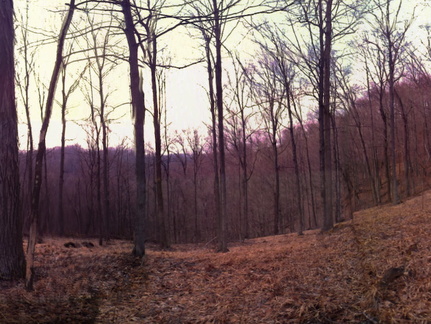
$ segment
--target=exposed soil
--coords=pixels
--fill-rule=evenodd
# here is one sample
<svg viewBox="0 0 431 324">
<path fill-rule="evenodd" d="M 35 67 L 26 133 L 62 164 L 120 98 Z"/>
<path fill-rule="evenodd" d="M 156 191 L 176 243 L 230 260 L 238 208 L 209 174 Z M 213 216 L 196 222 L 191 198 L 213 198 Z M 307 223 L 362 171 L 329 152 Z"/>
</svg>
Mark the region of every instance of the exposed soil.
<svg viewBox="0 0 431 324">
<path fill-rule="evenodd" d="M 354 220 L 339 224 L 330 232 L 322 234 L 318 231 L 307 231 L 302 237 L 295 234 L 274 236 L 249 240 L 229 246 L 230 252 L 222 254 L 213 252 L 209 247 L 190 245 L 177 245 L 170 251 L 161 251 L 151 245 L 144 261 L 131 256 L 131 242 L 113 241 L 107 246 L 83 246 L 81 240 L 45 238 L 43 243 L 37 245 L 35 291 L 27 293 L 23 283 L 0 283 L 0 323 L 334 323 L 431 323 L 431 191 L 396 206 L 382 206 L 356 213 Z M 70 241 L 81 244 L 77 248 L 63 246 Z"/>
</svg>

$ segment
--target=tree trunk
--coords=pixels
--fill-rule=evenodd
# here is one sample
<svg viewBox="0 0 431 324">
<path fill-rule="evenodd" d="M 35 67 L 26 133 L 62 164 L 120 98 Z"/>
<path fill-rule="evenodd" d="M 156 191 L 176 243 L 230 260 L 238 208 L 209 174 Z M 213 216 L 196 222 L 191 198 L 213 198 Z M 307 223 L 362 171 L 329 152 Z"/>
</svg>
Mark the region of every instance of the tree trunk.
<svg viewBox="0 0 431 324">
<path fill-rule="evenodd" d="M 374 173 L 372 173 L 373 178 L 372 182 L 373 186 L 374 199 L 377 206 L 381 203 L 381 197 L 380 195 L 381 183 L 379 165 L 377 154 L 377 149 L 375 143 L 376 143 L 375 138 L 374 114 L 374 110 L 372 106 L 372 102 L 370 84 L 370 79 L 368 66 L 366 60 L 366 74 L 367 86 L 368 102 L 368 106 L 370 114 L 371 135 L 372 151 L 372 157 L 373 161 Z M 371 167 L 371 162 L 370 165 Z"/>
<path fill-rule="evenodd" d="M 249 208 L 248 185 L 248 179 L 249 181 L 248 172 L 248 159 L 247 152 L 246 129 L 246 121 L 244 113 L 244 106 L 241 110 L 242 139 L 242 161 L 241 165 L 242 169 L 242 176 L 243 206 L 243 232 L 242 230 L 243 239 L 249 239 Z"/>
<path fill-rule="evenodd" d="M 394 91 L 400 105 L 401 111 L 401 116 L 403 121 L 404 141 L 404 172 L 406 191 L 406 196 L 409 197 L 412 193 L 412 164 L 410 153 L 410 135 L 408 119 L 408 115 L 406 109 L 399 93 L 395 89 Z"/>
<path fill-rule="evenodd" d="M 59 36 L 55 63 L 49 87 L 44 116 L 39 138 L 38 150 L 36 156 L 35 175 L 32 194 L 31 212 L 30 219 L 30 229 L 29 240 L 27 250 L 26 285 L 27 290 L 33 290 L 33 275 L 34 255 L 37 236 L 38 221 L 40 212 L 39 206 L 40 200 L 40 194 L 42 182 L 42 166 L 46 148 L 46 136 L 52 112 L 56 87 L 61 66 L 63 61 L 63 57 L 62 53 L 67 33 L 73 17 L 75 6 L 75 0 L 70 1 L 68 13 L 65 19 L 61 30 Z"/>
<path fill-rule="evenodd" d="M 271 136 L 272 152 L 273 150 L 274 161 L 273 163 L 275 179 L 274 188 L 274 204 L 273 215 L 274 227 L 273 232 L 274 230 L 274 235 L 278 235 L 280 232 L 280 170 L 277 144 L 276 133 L 277 126 L 274 125 Z"/>
<path fill-rule="evenodd" d="M 302 118 L 300 118 L 299 121 L 303 137 L 305 144 L 305 150 L 307 163 L 308 179 L 308 183 L 310 195 L 311 205 L 311 211 L 309 219 L 309 224 L 308 224 L 310 228 L 313 228 L 313 222 L 315 227 L 319 226 L 318 225 L 316 211 L 316 202 L 314 190 L 313 180 L 312 173 L 313 175 L 311 163 L 310 153 L 307 134 Z M 298 111 L 297 114 L 298 116 Z"/>
<path fill-rule="evenodd" d="M 330 78 L 331 70 L 331 56 L 332 34 L 332 0 L 327 0 L 325 10 L 325 20 L 326 24 L 325 28 L 321 28 L 321 42 L 320 77 L 319 91 L 321 92 L 320 96 L 319 115 L 320 139 L 320 152 L 321 168 L 322 188 L 323 210 L 323 230 L 326 231 L 333 227 L 333 207 L 332 184 L 332 156 L 331 133 L 330 89 L 331 90 Z M 320 8 L 321 22 L 323 18 L 323 0 L 319 0 Z"/>
<path fill-rule="evenodd" d="M 215 0 L 213 0 L 214 20 L 214 26 L 215 48 L 216 52 L 215 69 L 216 100 L 218 123 L 218 144 L 219 156 L 220 188 L 219 186 L 220 194 L 219 199 L 220 207 L 218 225 L 218 252 L 228 252 L 227 243 L 227 212 L 226 177 L 225 154 L 224 118 L 223 93 L 222 72 L 223 74 L 221 50 L 222 44 L 222 30 L 219 6 L 220 3 Z"/>
<path fill-rule="evenodd" d="M 64 180 L 65 158 L 65 146 L 66 124 L 66 109 L 67 97 L 65 88 L 66 74 L 66 69 L 63 69 L 62 74 L 62 102 L 61 113 L 62 125 L 61 138 L 60 159 L 59 182 L 59 190 L 58 211 L 59 231 L 59 235 L 62 236 L 64 235 L 64 204 L 63 200 L 64 196 Z"/>
<path fill-rule="evenodd" d="M 392 170 L 392 201 L 393 204 L 397 204 L 400 202 L 398 188 L 397 174 L 396 151 L 396 135 L 395 127 L 396 129 L 395 118 L 395 95 L 394 91 L 395 81 L 395 64 L 394 51 L 395 51 L 391 36 L 389 35 L 388 44 L 388 51 L 389 59 L 388 63 L 389 67 L 389 97 L 390 119 L 390 132 L 391 146 L 390 146 Z M 388 4 L 389 7 L 389 1 Z"/>
<path fill-rule="evenodd" d="M 298 224 L 299 226 L 298 231 L 298 235 L 303 235 L 304 225 L 304 216 L 302 199 L 302 195 L 300 179 L 300 174 L 297 150 L 297 145 L 294 132 L 293 117 L 291 100 L 293 100 L 291 91 L 290 90 L 290 85 L 285 79 L 286 86 L 287 100 L 287 104 L 289 120 L 289 129 L 291 140 L 294 168 L 295 170 L 295 189 L 297 193 Z"/>
<path fill-rule="evenodd" d="M 103 68 L 99 67 L 99 71 L 98 75 L 99 81 L 99 99 L 101 104 L 100 109 L 100 119 L 102 134 L 102 172 L 103 194 L 103 206 L 101 215 L 100 234 L 100 243 L 103 243 L 103 240 L 109 240 L 109 227 L 111 214 L 110 193 L 109 168 L 109 157 L 108 134 L 108 128 L 105 117 L 106 99 L 104 94 L 103 77 Z"/>
<path fill-rule="evenodd" d="M 151 79 L 153 103 L 153 120 L 155 144 L 155 181 L 156 203 L 156 207 L 157 221 L 159 225 L 160 237 L 160 245 L 163 250 L 169 248 L 169 243 L 167 235 L 165 217 L 162 180 L 162 167 L 161 136 L 160 113 L 158 97 L 158 90 L 156 73 L 157 65 L 157 39 L 154 31 L 149 28 L 147 29 L 148 37 L 148 51 L 147 51 L 151 73 Z"/>
<path fill-rule="evenodd" d="M 22 227 L 20 191 L 18 160 L 18 141 L 17 118 L 15 96 L 14 28 L 13 23 L 13 0 L 0 1 L 0 72 L 0 114 L 1 118 L 0 129 L 0 199 L 1 203 L 0 216 L 0 279 L 16 279 L 24 277 L 25 269 L 25 261 L 22 240 Z"/>
<path fill-rule="evenodd" d="M 382 119 L 383 125 L 383 139 L 384 143 L 383 147 L 384 151 L 385 177 L 386 177 L 387 193 L 388 200 L 391 200 L 391 191 L 392 193 L 391 184 L 390 164 L 389 153 L 389 142 L 388 138 L 389 134 L 387 116 L 385 111 L 383 102 L 384 88 L 382 85 L 379 90 L 380 91 L 379 96 L 379 109 L 380 115 Z"/>
<path fill-rule="evenodd" d="M 123 0 L 121 3 L 125 23 L 125 27 L 124 31 L 127 39 L 129 51 L 129 71 L 132 105 L 134 117 L 135 148 L 136 160 L 135 164 L 136 184 L 136 211 L 134 222 L 134 243 L 133 254 L 140 257 L 145 256 L 145 232 L 146 202 L 147 198 L 146 187 L 145 157 L 144 140 L 144 119 L 145 115 L 144 94 L 141 88 L 141 77 L 139 73 L 138 52 L 138 44 L 135 38 L 133 17 L 132 17 L 130 0 Z"/>
</svg>

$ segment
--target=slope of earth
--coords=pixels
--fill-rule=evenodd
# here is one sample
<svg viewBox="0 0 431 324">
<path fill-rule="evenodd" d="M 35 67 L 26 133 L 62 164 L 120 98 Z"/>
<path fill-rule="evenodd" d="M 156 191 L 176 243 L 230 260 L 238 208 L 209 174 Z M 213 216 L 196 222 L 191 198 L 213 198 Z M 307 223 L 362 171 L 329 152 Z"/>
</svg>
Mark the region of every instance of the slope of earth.
<svg viewBox="0 0 431 324">
<path fill-rule="evenodd" d="M 161 251 L 151 246 L 144 261 L 130 257 L 131 246 L 129 242 L 113 241 L 107 246 L 65 248 L 63 239 L 47 239 L 37 246 L 35 292 L 25 292 L 22 283 L 11 285 L 0 283 L 0 323 L 62 323 L 66 322 L 93 323 L 329 323 L 333 322 L 372 323 L 431 323 L 431 191 L 396 206 L 381 206 L 356 213 L 354 220 L 339 224 L 328 233 L 321 234 L 317 231 L 308 231 L 302 237 L 292 234 L 261 238 L 230 245 L 230 253 L 220 254 L 202 246 L 186 245 L 174 246 L 173 251 Z"/>
</svg>

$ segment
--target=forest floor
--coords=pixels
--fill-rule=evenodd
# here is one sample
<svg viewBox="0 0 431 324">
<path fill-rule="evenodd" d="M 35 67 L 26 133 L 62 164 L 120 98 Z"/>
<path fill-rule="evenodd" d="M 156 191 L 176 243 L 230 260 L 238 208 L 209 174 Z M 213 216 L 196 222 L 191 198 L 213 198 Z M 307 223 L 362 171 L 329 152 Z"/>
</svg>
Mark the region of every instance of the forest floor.
<svg viewBox="0 0 431 324">
<path fill-rule="evenodd" d="M 252 239 L 230 245 L 228 254 L 215 253 L 209 247 L 192 245 L 177 245 L 170 251 L 162 251 L 150 246 L 144 261 L 131 257 L 131 242 L 113 241 L 107 246 L 65 248 L 64 243 L 71 240 L 47 238 L 36 247 L 35 290 L 27 293 L 22 283 L 0 283 L 0 323 L 335 323 L 431 323 L 431 191 L 394 206 L 382 206 L 355 213 L 353 220 L 339 224 L 325 235 L 317 231 L 308 231 L 302 236 L 291 234 Z"/>
</svg>

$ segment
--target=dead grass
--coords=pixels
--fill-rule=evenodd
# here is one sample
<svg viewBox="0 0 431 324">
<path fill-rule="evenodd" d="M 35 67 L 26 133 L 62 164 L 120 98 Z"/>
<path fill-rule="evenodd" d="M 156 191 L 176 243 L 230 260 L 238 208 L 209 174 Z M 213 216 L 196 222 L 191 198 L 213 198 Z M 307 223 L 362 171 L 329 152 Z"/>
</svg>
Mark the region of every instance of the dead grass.
<svg viewBox="0 0 431 324">
<path fill-rule="evenodd" d="M 427 323 L 431 322 L 431 192 L 398 205 L 378 207 L 356 213 L 355 220 L 339 224 L 329 233 L 321 234 L 317 231 L 308 231 L 304 236 L 284 235 L 248 240 L 244 243 L 230 245 L 230 253 L 218 254 L 207 248 L 190 245 L 175 246 L 172 251 L 162 251 L 150 247 L 143 264 L 130 255 L 131 243 L 114 240 L 109 246 L 89 248 L 64 248 L 64 239 L 47 239 L 37 247 L 35 292 L 26 292 L 21 282 L 12 285 L 2 284 L 0 299 L 0 323 L 266 323 Z M 390 270 L 404 268 L 396 277 L 390 277 Z"/>
</svg>

